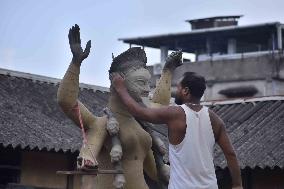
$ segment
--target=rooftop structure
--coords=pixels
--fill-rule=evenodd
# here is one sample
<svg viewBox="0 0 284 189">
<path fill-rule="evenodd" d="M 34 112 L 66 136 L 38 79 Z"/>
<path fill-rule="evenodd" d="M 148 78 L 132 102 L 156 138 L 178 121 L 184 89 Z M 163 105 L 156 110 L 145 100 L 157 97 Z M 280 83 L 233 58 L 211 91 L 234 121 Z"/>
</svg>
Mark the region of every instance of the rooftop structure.
<svg viewBox="0 0 284 189">
<path fill-rule="evenodd" d="M 202 29 L 207 28 L 211 28 L 229 26 L 234 26 L 238 25 L 238 19 L 243 16 L 241 15 L 232 15 L 228 16 L 219 16 L 203 18 L 196 19 L 186 20 L 187 23 L 188 21 L 191 25 L 192 30 Z"/>
<path fill-rule="evenodd" d="M 173 89 L 178 80 L 185 71 L 194 71 L 204 76 L 208 82 L 207 90 L 205 96 L 205 100 L 224 99 L 228 98 L 245 97 L 275 95 L 280 95 L 284 94 L 282 89 L 284 85 L 283 78 L 284 69 L 283 48 L 284 25 L 279 22 L 273 22 L 239 26 L 237 20 L 242 16 L 239 15 L 235 16 L 220 16 L 207 18 L 188 20 L 194 26 L 192 31 L 156 35 L 140 37 L 126 38 L 118 39 L 130 45 L 137 45 L 145 47 L 158 48 L 161 52 L 161 60 L 150 68 L 153 74 L 152 83 L 153 87 L 161 72 L 161 69 L 170 51 L 174 51 L 182 49 L 183 53 L 190 53 L 194 59 L 184 61 L 184 65 L 174 73 Z"/>
<path fill-rule="evenodd" d="M 191 53 L 196 55 L 196 61 L 209 59 L 211 58 L 220 59 L 224 58 L 228 55 L 240 54 L 255 52 L 267 52 L 271 51 L 282 50 L 283 44 L 283 30 L 284 26 L 279 22 L 272 22 L 268 23 L 258 24 L 243 26 L 229 26 L 195 30 L 187 32 L 173 33 L 158 35 L 129 38 L 124 38 L 118 39 L 125 43 L 139 45 L 144 47 L 161 48 L 161 61 L 162 63 L 165 59 L 169 50 L 175 51 L 181 49 L 187 53 Z M 226 57 L 230 58 L 230 56 Z"/>
</svg>

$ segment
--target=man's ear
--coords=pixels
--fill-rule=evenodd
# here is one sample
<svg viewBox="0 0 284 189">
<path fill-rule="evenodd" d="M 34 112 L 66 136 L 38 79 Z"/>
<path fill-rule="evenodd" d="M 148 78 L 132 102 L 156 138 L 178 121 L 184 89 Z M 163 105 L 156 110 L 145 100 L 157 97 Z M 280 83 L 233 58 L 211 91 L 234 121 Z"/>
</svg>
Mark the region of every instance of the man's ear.
<svg viewBox="0 0 284 189">
<path fill-rule="evenodd" d="M 185 87 L 183 90 L 185 95 L 188 95 L 190 92 L 188 87 Z"/>
</svg>

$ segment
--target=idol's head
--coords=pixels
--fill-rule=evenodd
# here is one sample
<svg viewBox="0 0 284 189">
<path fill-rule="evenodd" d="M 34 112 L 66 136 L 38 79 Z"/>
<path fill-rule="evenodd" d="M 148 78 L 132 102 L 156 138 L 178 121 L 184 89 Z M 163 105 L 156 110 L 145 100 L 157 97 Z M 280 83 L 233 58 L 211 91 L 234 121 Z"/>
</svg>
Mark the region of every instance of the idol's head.
<svg viewBox="0 0 284 189">
<path fill-rule="evenodd" d="M 115 72 L 119 73 L 124 76 L 125 80 L 125 84 L 130 94 L 136 101 L 140 101 L 142 96 L 143 97 L 147 97 L 149 94 L 150 90 L 149 83 L 151 76 L 149 72 L 146 68 L 147 59 L 145 51 L 139 47 L 133 47 L 122 53 L 113 59 L 109 72 L 110 75 Z M 113 90 L 111 85 L 111 87 L 111 93 Z"/>
</svg>

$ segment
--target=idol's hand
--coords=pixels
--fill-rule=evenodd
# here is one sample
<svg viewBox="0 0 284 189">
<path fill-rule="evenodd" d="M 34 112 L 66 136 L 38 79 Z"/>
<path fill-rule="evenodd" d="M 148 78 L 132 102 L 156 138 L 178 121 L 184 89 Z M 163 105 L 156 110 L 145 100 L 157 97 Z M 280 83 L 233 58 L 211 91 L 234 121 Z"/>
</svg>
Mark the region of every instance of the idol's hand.
<svg viewBox="0 0 284 189">
<path fill-rule="evenodd" d="M 72 28 L 70 28 L 68 36 L 69 40 L 70 48 L 73 55 L 72 62 L 80 66 L 82 61 L 86 58 L 87 58 L 90 52 L 91 45 L 91 41 L 90 39 L 87 43 L 84 52 L 81 46 L 80 31 L 80 29 L 78 25 L 76 23 L 74 27 L 73 25 Z"/>
<path fill-rule="evenodd" d="M 168 69 L 169 70 L 172 72 L 173 71 L 178 67 L 182 65 L 182 60 L 181 62 L 182 56 L 182 52 L 180 49 L 179 51 L 173 52 L 167 57 L 165 65 L 163 69 L 166 70 Z"/>
</svg>

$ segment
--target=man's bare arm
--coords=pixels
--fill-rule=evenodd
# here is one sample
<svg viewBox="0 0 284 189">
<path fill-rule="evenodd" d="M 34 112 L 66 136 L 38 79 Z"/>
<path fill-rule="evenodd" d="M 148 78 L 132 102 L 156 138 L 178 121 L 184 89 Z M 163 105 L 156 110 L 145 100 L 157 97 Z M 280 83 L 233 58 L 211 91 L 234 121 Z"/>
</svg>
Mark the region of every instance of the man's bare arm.
<svg viewBox="0 0 284 189">
<path fill-rule="evenodd" d="M 232 182 L 233 188 L 237 187 L 242 188 L 242 182 L 240 169 L 237 158 L 236 154 L 230 140 L 228 135 L 225 129 L 225 125 L 221 118 L 212 111 L 209 112 L 210 118 L 212 125 L 215 138 L 216 141 L 221 148 L 224 154 L 227 161 L 228 166 L 232 178 Z"/>
<path fill-rule="evenodd" d="M 116 73 L 112 75 L 112 84 L 122 101 L 126 106 L 127 107 L 129 112 L 135 117 L 139 119 L 147 121 L 153 123 L 162 123 L 167 124 L 170 118 L 171 120 L 173 112 L 172 110 L 170 109 L 175 107 L 150 108 L 144 107 L 142 106 L 133 99 L 129 94 L 126 87 L 125 88 L 124 79 L 118 74 Z"/>
</svg>

